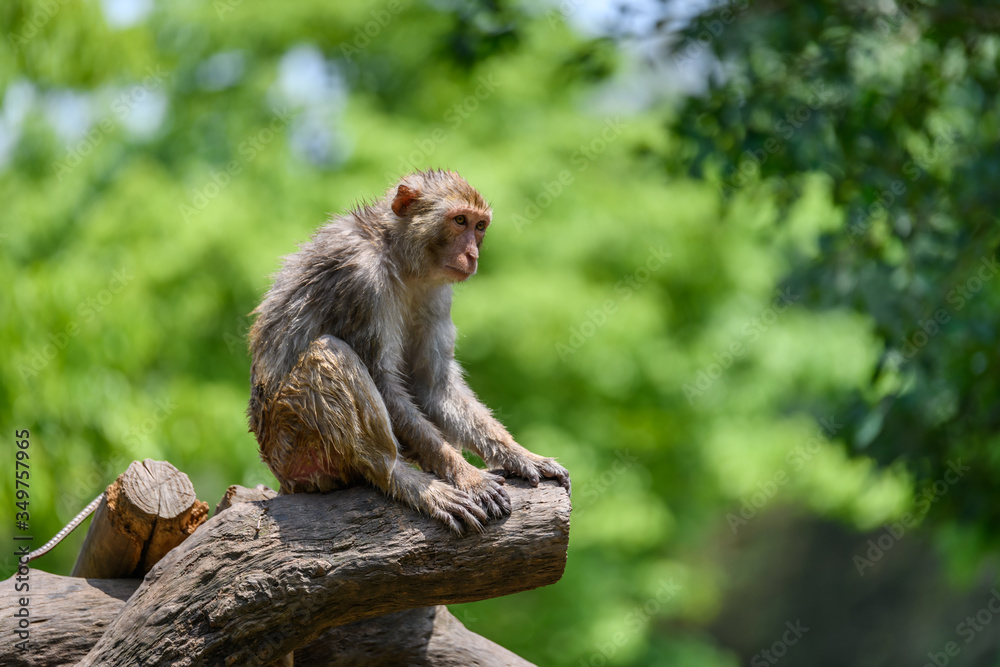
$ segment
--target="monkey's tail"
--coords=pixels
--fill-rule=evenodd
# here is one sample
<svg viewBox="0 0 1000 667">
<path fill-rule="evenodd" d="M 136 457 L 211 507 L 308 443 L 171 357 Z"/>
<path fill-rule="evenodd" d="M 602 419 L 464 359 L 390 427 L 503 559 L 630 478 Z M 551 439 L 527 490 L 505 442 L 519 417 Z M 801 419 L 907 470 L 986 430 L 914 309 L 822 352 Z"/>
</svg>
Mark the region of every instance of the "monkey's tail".
<svg viewBox="0 0 1000 667">
<path fill-rule="evenodd" d="M 51 539 L 40 548 L 31 552 L 27 556 L 27 560 L 31 561 L 47 553 L 57 545 L 70 533 L 84 521 L 89 515 L 93 513 L 105 497 L 105 493 L 102 492 L 82 510 L 63 528 Z"/>
</svg>

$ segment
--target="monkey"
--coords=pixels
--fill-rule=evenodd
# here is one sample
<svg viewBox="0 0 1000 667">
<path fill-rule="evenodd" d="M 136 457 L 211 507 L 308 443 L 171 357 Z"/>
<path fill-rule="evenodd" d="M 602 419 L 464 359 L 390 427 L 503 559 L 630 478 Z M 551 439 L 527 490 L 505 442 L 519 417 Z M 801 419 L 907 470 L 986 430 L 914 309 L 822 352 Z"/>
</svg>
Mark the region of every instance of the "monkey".
<svg viewBox="0 0 1000 667">
<path fill-rule="evenodd" d="M 493 211 L 481 194 L 455 171 L 429 170 L 405 175 L 377 201 L 361 203 L 320 227 L 298 251 L 286 256 L 257 309 L 248 337 L 251 356 L 251 395 L 247 411 L 249 425 L 258 442 L 261 459 L 280 482 L 280 493 L 317 492 L 365 481 L 402 503 L 442 522 L 454 532 L 483 531 L 487 522 L 510 514 L 512 506 L 503 485 L 507 474 L 523 477 L 536 486 L 542 478 L 553 478 L 570 492 L 570 473 L 554 459 L 536 455 L 519 444 L 473 393 L 455 356 L 456 329 L 451 317 L 453 286 L 476 274 L 482 245 Z M 461 449 L 473 451 L 497 473 L 478 468 L 464 459 Z"/>
</svg>

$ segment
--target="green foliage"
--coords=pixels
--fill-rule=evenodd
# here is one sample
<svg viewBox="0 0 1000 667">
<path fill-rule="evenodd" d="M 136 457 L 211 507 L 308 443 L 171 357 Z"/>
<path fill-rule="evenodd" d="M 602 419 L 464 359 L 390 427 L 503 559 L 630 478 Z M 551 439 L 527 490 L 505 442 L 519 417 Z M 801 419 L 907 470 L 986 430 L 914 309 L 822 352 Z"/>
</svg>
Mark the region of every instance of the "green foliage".
<svg viewBox="0 0 1000 667">
<path fill-rule="evenodd" d="M 716 184 L 732 210 L 770 194 L 787 225 L 789 208 L 806 198 L 815 174 L 824 174 L 819 186 L 836 215 L 832 225 L 806 231 L 803 240 L 821 250 L 814 256 L 799 256 L 785 279 L 811 311 L 851 309 L 869 321 L 878 348 L 868 380 L 821 397 L 810 391 L 788 399 L 786 407 L 833 411 L 844 423 L 843 438 L 853 452 L 870 456 L 884 465 L 905 462 L 923 484 L 938 481 L 957 460 L 972 469 L 941 501 L 932 516 L 943 521 L 960 521 L 974 530 L 1000 520 L 996 504 L 988 501 L 1000 470 L 995 453 L 998 391 L 995 381 L 998 297 L 996 252 L 1000 236 L 996 223 L 997 193 L 992 177 L 1000 166 L 996 149 L 1000 120 L 995 101 L 998 90 L 996 12 L 972 3 L 878 5 L 814 1 L 794 6 L 777 18 L 750 11 L 729 26 L 720 12 L 710 13 L 686 30 L 685 40 L 696 40 L 699 32 L 721 20 L 725 38 L 710 42 L 717 57 L 730 65 L 727 80 L 703 97 L 686 102 L 677 130 L 700 146 L 686 168 Z"/>
<path fill-rule="evenodd" d="M 98 3 L 10 2 L 0 12 L 10 58 L 0 59 L 5 114 L 17 89 L 35 95 L 0 179 L 0 279 L 10 285 L 3 298 L 0 421 L 8 431 L 31 429 L 31 531 L 38 547 L 134 459 L 167 459 L 190 476 L 200 497 L 214 504 L 229 484 L 273 483 L 246 428 L 248 318 L 279 261 L 331 214 L 378 194 L 408 169 L 444 166 L 460 171 L 489 198 L 496 212 L 478 277 L 457 289 L 454 313 L 470 383 L 524 445 L 561 460 L 574 475 L 573 529 L 566 575 L 556 587 L 455 608 L 467 626 L 541 665 L 640 664 L 735 665 L 738 656 L 717 645 L 705 629 L 724 603 L 727 575 L 713 556 L 721 539 L 760 519 L 739 515 L 748 502 L 763 514 L 783 504 L 866 531 L 909 511 L 929 515 L 963 570 L 973 572 L 995 541 L 992 483 L 1000 469 L 996 446 L 998 282 L 984 274 L 996 252 L 997 39 L 972 5 L 889 12 L 851 3 L 817 2 L 786 7 L 780 14 L 742 4 L 708 45 L 726 67 L 705 93 L 674 105 L 616 100 L 620 78 L 639 77 L 619 34 L 588 39 L 573 33 L 556 10 L 536 14 L 506 3 L 300 2 L 281 7 L 255 0 L 215 0 L 210 3 L 159 3 L 148 18 L 130 27 L 109 27 Z M 93 113 L 83 135 L 60 137 L 43 110 L 68 106 L 65 91 L 91 95 Z M 972 469 L 925 509 L 918 494 L 958 460 Z M 149 97 L 165 101 L 165 120 L 149 134 L 131 129 Z M 328 76 L 290 93 L 283 77 L 307 67 L 319 53 Z M 38 563 L 46 570 L 69 572 L 81 533 Z M 682 56 L 717 14 L 694 20 L 675 47 Z M 0 498 L 13 498 L 13 480 L 0 477 Z M 672 70 L 659 68 L 645 75 L 656 85 Z"/>
</svg>

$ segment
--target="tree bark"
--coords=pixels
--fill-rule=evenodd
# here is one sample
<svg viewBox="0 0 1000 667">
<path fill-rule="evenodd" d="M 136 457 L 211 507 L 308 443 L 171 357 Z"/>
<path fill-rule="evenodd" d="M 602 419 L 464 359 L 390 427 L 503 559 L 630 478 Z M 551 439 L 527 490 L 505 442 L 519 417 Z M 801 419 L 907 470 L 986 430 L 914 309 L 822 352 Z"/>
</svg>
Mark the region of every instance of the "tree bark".
<svg viewBox="0 0 1000 667">
<path fill-rule="evenodd" d="M 330 629 L 310 644 L 294 652 L 294 667 L 365 667 L 405 665 L 411 667 L 532 667 L 530 663 L 504 648 L 469 630 L 442 605 L 407 610 Z"/>
<path fill-rule="evenodd" d="M 468 630 L 443 606 L 412 609 L 349 624 L 328 630 L 308 645 L 295 651 L 295 667 L 371 667 L 375 665 L 406 665 L 416 667 L 531 667 L 529 663 L 498 645 Z M 9 667 L 61 667 L 74 665 L 87 654 L 141 583 L 139 579 L 100 580 L 66 577 L 33 570 L 30 575 L 31 591 L 31 637 L 28 651 L 18 651 L 12 641 L 0 642 L 0 664 Z M 0 583 L 0 618 L 11 618 L 17 608 L 12 578 Z"/>
<path fill-rule="evenodd" d="M 216 506 L 213 516 L 218 514 L 235 504 L 243 502 L 251 502 L 268 500 L 278 496 L 277 492 L 262 484 L 258 484 L 257 486 L 251 489 L 238 485 L 233 485 L 228 488 L 223 497 Z"/>
<path fill-rule="evenodd" d="M 14 635 L 7 630 L 5 641 L 0 642 L 0 665 L 7 667 L 52 667 L 76 664 L 92 647 L 124 606 L 125 602 L 141 583 L 138 579 L 101 580 L 59 576 L 32 569 L 28 573 L 28 591 L 15 591 L 16 575 L 0 583 L 0 618 L 6 619 L 3 624 L 5 631 L 18 608 L 19 597 L 28 597 L 29 629 L 30 635 L 25 652 L 15 647 Z"/>
<path fill-rule="evenodd" d="M 507 486 L 514 509 L 510 518 L 488 525 L 484 533 L 457 538 L 436 521 L 419 515 L 365 486 L 324 494 L 296 494 L 234 505 L 206 523 L 154 567 L 129 602 L 80 665 L 125 665 L 266 664 L 315 639 L 328 628 L 412 608 L 471 601 L 510 594 L 553 583 L 563 575 L 568 541 L 570 502 L 565 490 L 549 481 L 533 489 L 523 482 L 511 480 Z"/>
</svg>

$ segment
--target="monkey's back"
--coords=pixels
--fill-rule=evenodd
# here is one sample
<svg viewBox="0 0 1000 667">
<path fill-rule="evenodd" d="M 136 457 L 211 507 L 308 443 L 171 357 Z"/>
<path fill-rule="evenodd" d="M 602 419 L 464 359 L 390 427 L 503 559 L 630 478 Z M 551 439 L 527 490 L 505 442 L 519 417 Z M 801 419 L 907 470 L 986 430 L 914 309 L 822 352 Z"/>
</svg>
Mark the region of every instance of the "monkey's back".
<svg viewBox="0 0 1000 667">
<path fill-rule="evenodd" d="M 332 335 L 346 342 L 369 368 L 377 361 L 379 346 L 377 315 L 382 301 L 391 299 L 393 278 L 389 269 L 380 258 L 385 256 L 380 247 L 384 243 L 360 216 L 354 213 L 338 218 L 322 227 L 296 252 L 285 257 L 271 287 L 254 313 L 256 317 L 249 334 L 251 357 L 251 396 L 248 412 L 251 429 L 260 437 L 267 418 L 266 406 L 312 342 L 324 335 Z"/>
</svg>

